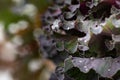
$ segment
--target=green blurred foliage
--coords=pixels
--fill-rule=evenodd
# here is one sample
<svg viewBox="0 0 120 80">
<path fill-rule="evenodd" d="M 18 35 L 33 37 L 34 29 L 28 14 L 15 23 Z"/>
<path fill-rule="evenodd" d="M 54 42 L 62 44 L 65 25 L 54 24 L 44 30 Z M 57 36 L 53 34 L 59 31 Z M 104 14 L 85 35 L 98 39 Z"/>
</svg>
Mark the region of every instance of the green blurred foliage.
<svg viewBox="0 0 120 80">
<path fill-rule="evenodd" d="M 36 5 L 38 8 L 40 12 L 46 11 L 45 10 L 48 6 L 49 4 L 50 6 L 50 1 L 48 0 L 28 0 L 28 2 L 29 2 Z"/>
</svg>

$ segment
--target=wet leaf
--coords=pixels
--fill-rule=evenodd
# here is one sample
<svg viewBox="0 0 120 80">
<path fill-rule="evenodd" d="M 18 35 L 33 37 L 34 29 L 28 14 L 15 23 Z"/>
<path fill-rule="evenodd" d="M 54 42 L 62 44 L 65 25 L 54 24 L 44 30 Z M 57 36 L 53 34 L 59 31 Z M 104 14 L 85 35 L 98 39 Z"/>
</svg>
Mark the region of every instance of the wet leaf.
<svg viewBox="0 0 120 80">
<path fill-rule="evenodd" d="M 89 50 L 89 47 L 85 45 L 78 45 L 78 49 L 82 51 L 86 51 Z"/>
<path fill-rule="evenodd" d="M 65 20 L 66 19 L 70 19 L 75 16 L 76 13 L 69 12 L 65 12 L 64 15 Z"/>
<path fill-rule="evenodd" d="M 69 8 L 71 11 L 71 12 L 75 12 L 80 6 L 80 4 L 76 5 L 70 5 Z"/>
<path fill-rule="evenodd" d="M 69 58 L 65 60 L 64 66 L 66 66 L 64 68 L 65 73 L 67 71 L 73 67 L 75 66 L 73 65 L 72 61 L 71 61 L 72 59 L 71 59 L 71 55 L 70 58 Z M 71 60 L 70 59 L 71 59 Z"/>
<path fill-rule="evenodd" d="M 63 26 L 62 26 L 64 30 L 68 30 L 73 29 L 75 25 L 75 21 L 64 21 Z"/>
<path fill-rule="evenodd" d="M 73 58 L 69 58 L 66 60 L 70 60 L 74 66 L 75 67 L 79 68 L 80 70 L 81 71 L 85 73 L 88 73 L 92 68 L 94 70 L 103 77 L 112 78 L 112 76 L 113 76 L 118 72 L 116 71 L 120 70 L 120 57 L 114 59 L 110 57 L 102 58 L 92 58 L 94 57 L 90 58 L 86 58 L 72 57 Z"/>
</svg>

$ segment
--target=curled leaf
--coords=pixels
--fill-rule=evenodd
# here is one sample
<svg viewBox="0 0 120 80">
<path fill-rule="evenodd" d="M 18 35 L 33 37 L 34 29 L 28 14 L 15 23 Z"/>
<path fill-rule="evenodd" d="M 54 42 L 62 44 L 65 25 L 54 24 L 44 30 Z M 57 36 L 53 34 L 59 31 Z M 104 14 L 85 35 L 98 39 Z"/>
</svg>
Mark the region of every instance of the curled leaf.
<svg viewBox="0 0 120 80">
<path fill-rule="evenodd" d="M 70 5 L 68 8 L 72 11 L 70 12 L 75 12 L 80 6 L 80 4 L 76 4 L 78 5 Z"/>
<path fill-rule="evenodd" d="M 75 22 L 76 21 L 64 21 L 63 26 L 62 26 L 64 30 L 69 30 L 74 28 Z"/>
</svg>

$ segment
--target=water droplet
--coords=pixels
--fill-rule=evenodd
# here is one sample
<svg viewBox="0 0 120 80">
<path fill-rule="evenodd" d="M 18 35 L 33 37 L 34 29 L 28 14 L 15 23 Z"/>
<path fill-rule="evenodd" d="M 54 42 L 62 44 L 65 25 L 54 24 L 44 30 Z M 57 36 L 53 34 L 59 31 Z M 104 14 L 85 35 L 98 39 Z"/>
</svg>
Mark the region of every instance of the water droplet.
<svg viewBox="0 0 120 80">
<path fill-rule="evenodd" d="M 111 71 L 109 68 L 108 71 Z"/>
<path fill-rule="evenodd" d="M 87 69 L 87 66 L 85 66 L 83 67 Z"/>
<path fill-rule="evenodd" d="M 80 60 L 79 62 L 81 63 L 84 62 Z"/>
<path fill-rule="evenodd" d="M 88 71 L 88 68 L 86 68 L 85 71 Z"/>
<path fill-rule="evenodd" d="M 67 27 L 67 30 L 71 29 L 69 28 L 71 27 Z"/>
<path fill-rule="evenodd" d="M 65 21 L 63 24 L 63 29 L 67 30 L 72 29 L 74 28 L 75 22 L 76 21 Z"/>
<path fill-rule="evenodd" d="M 93 57 L 89 58 L 92 60 L 95 58 Z"/>
</svg>

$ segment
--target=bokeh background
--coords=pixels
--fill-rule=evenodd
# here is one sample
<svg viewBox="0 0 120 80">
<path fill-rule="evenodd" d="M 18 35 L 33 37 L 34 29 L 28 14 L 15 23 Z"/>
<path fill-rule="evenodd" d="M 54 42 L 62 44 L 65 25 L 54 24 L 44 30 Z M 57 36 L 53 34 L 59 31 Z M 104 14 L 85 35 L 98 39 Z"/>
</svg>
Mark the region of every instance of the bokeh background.
<svg viewBox="0 0 120 80">
<path fill-rule="evenodd" d="M 51 1 L 47 0 L 0 0 L 0 80 L 52 80 L 54 79 L 50 76 L 54 74 L 55 67 L 56 67 L 54 62 L 51 60 L 45 57 L 41 50 L 40 49 L 40 43 L 39 38 L 40 34 L 44 34 L 43 33 L 41 29 L 41 17 L 44 13 L 49 5 L 51 5 Z M 57 80 L 56 78 L 55 80 Z"/>
</svg>

